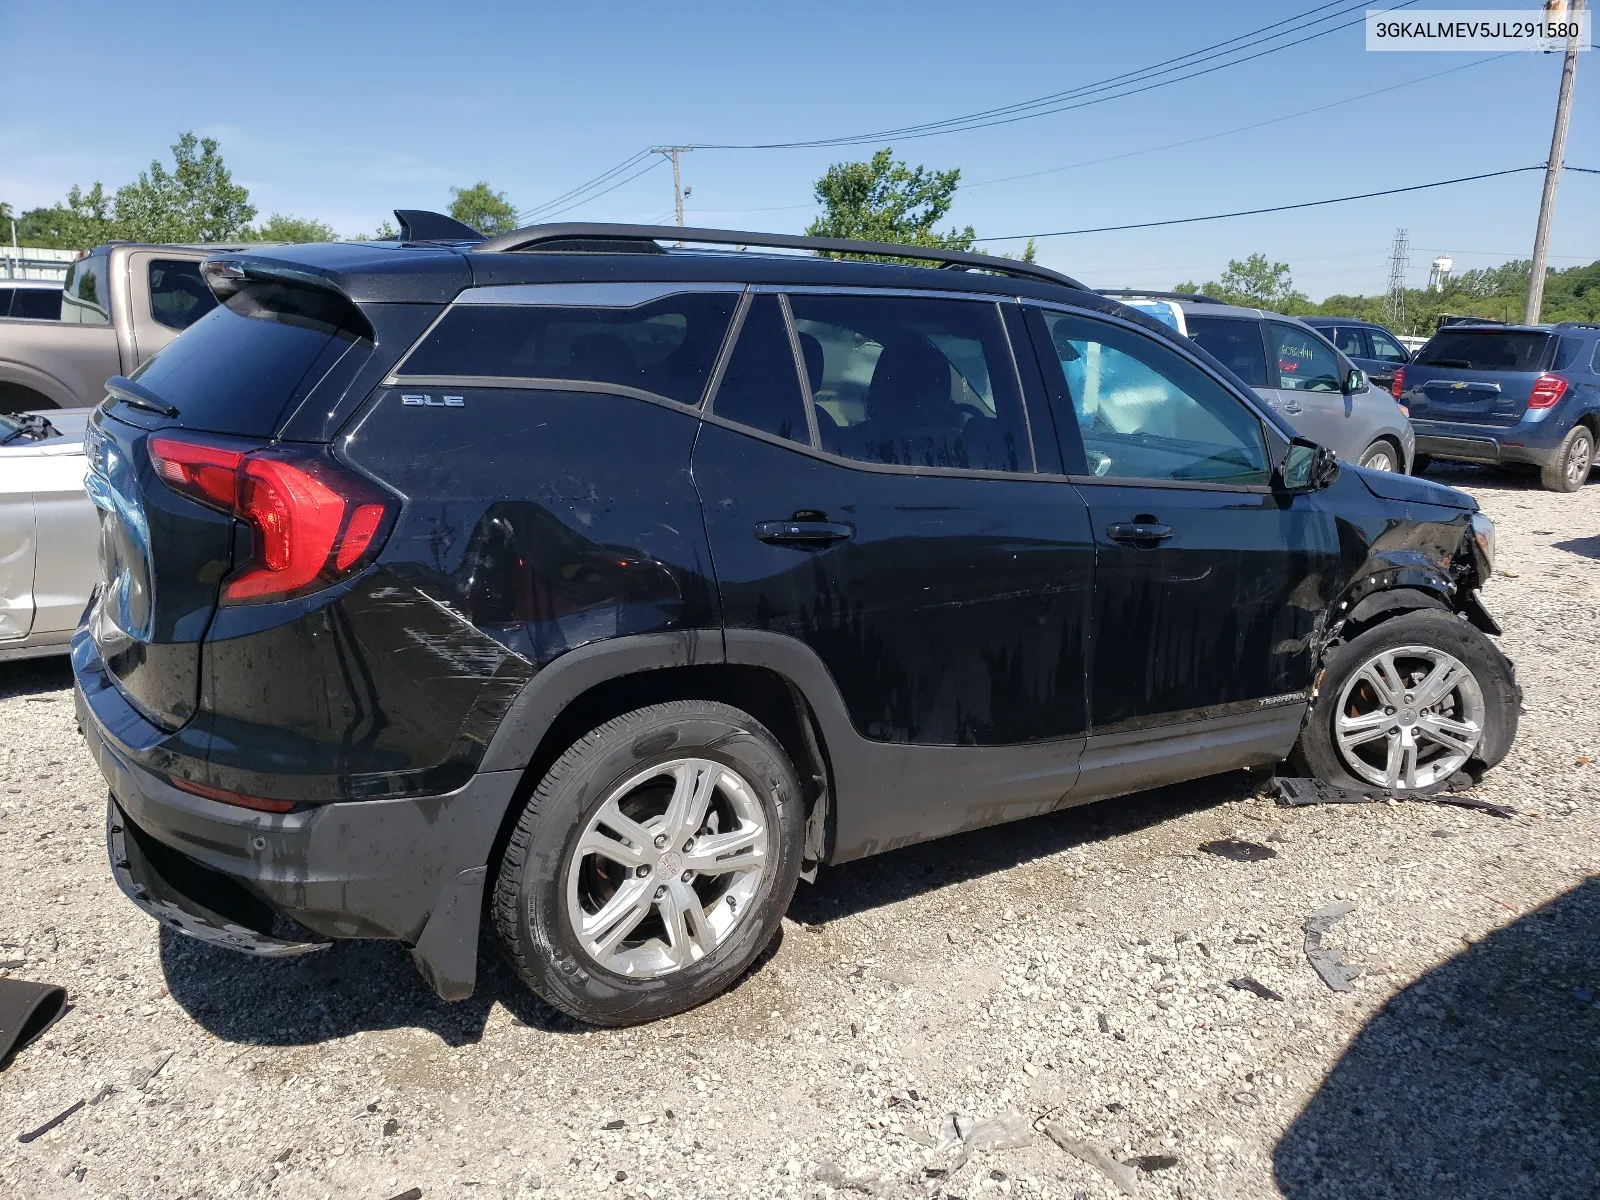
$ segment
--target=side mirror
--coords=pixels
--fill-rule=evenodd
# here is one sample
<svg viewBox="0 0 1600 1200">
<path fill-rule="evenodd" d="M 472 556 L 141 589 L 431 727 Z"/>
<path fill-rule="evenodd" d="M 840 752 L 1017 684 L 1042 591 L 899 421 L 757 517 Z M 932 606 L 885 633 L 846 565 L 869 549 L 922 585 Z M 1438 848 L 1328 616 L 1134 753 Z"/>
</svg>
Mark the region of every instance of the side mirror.
<svg viewBox="0 0 1600 1200">
<path fill-rule="evenodd" d="M 1360 370 L 1356 368 L 1351 368 L 1344 381 L 1343 391 L 1347 396 L 1369 391 L 1369 385 L 1366 375 Z"/>
<path fill-rule="evenodd" d="M 1279 490 L 1291 492 L 1307 492 L 1320 490 L 1330 485 L 1338 475 L 1340 469 L 1336 455 L 1326 447 L 1302 438 L 1294 438 L 1277 471 L 1277 485 Z"/>
</svg>

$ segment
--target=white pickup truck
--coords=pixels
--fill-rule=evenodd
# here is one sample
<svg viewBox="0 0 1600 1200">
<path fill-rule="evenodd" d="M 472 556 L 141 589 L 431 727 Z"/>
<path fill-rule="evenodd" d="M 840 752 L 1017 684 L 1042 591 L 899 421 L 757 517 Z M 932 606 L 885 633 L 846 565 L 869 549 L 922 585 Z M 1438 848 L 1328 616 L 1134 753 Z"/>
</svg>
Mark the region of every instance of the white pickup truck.
<svg viewBox="0 0 1600 1200">
<path fill-rule="evenodd" d="M 92 407 L 104 397 L 104 381 L 115 374 L 127 375 L 217 304 L 198 271 L 202 259 L 233 247 L 221 245 L 187 246 L 114 243 L 96 248 L 71 265 L 60 293 L 60 318 L 0 316 L 0 411 L 13 413 L 64 408 Z"/>
</svg>

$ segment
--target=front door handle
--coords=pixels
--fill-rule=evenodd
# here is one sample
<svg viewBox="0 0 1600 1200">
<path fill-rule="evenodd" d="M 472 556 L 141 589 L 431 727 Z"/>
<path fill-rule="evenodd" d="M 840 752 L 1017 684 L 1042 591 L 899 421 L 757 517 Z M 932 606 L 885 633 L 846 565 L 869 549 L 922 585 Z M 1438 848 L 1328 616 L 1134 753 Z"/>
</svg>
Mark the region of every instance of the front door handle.
<svg viewBox="0 0 1600 1200">
<path fill-rule="evenodd" d="M 1114 541 L 1149 548 L 1172 536 L 1174 531 L 1168 526 L 1150 522 L 1137 521 L 1110 524 L 1106 534 Z"/>
<path fill-rule="evenodd" d="M 821 548 L 850 539 L 854 533 L 853 526 L 843 523 L 824 520 L 789 520 L 785 521 L 766 521 L 758 523 L 755 528 L 756 539 L 772 545 L 795 545 Z"/>
</svg>

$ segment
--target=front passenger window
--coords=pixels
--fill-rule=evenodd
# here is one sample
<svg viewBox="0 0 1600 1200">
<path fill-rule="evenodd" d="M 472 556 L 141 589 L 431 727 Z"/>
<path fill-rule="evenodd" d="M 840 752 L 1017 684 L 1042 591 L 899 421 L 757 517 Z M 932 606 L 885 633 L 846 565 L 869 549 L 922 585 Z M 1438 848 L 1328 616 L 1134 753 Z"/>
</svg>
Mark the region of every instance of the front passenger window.
<svg viewBox="0 0 1600 1200">
<path fill-rule="evenodd" d="M 1090 473 L 1103 477 L 1266 486 L 1271 472 L 1260 422 L 1254 413 L 1199 367 L 1152 339 L 1109 323 L 1065 313 L 1042 310 L 1041 314 L 1077 418 Z"/>
<path fill-rule="evenodd" d="M 1279 389 L 1341 393 L 1342 373 L 1337 359 L 1328 346 L 1309 330 L 1269 321 L 1269 343 L 1274 349 Z"/>
</svg>

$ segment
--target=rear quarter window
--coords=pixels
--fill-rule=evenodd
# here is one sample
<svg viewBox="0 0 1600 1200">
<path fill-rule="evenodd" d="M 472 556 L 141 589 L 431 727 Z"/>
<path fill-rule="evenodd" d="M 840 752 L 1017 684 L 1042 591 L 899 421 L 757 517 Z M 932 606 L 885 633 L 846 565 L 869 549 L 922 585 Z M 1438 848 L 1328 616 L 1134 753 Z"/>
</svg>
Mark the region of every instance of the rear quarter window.
<svg viewBox="0 0 1600 1200">
<path fill-rule="evenodd" d="M 642 392 L 688 405 L 699 405 L 738 298 L 733 292 L 685 292 L 627 307 L 462 303 L 452 308 L 410 355 L 398 372 L 405 377 L 502 379 L 582 383 Z"/>
<path fill-rule="evenodd" d="M 1247 319 L 1202 317 L 1190 315 L 1187 319 L 1189 337 L 1228 368 L 1245 383 L 1254 388 L 1269 386 L 1264 346 L 1259 322 Z"/>
<path fill-rule="evenodd" d="M 1488 372 L 1526 372 L 1543 370 L 1552 338 L 1550 334 L 1530 331 L 1446 330 L 1435 335 L 1418 354 L 1418 363 L 1424 366 Z"/>
<path fill-rule="evenodd" d="M 257 437 L 267 437 L 341 357 L 354 346 L 372 344 L 345 326 L 349 306 L 305 289 L 260 284 L 242 290 L 204 316 L 142 366 L 133 377 L 178 409 L 178 422 L 187 428 Z"/>
</svg>

